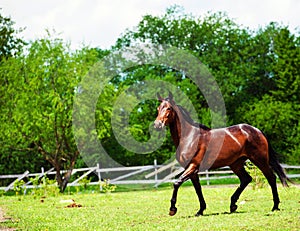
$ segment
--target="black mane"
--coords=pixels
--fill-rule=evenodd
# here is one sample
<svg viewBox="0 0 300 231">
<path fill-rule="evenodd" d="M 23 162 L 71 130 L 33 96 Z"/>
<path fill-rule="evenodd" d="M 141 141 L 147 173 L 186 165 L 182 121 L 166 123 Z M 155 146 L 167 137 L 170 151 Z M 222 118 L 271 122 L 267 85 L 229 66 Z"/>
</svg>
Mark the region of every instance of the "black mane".
<svg viewBox="0 0 300 231">
<path fill-rule="evenodd" d="M 210 128 L 204 125 L 194 121 L 191 117 L 187 110 L 181 106 L 179 105 L 177 105 L 177 106 L 182 114 L 185 120 L 192 125 L 196 127 L 198 127 L 204 130 L 211 130 Z"/>
</svg>

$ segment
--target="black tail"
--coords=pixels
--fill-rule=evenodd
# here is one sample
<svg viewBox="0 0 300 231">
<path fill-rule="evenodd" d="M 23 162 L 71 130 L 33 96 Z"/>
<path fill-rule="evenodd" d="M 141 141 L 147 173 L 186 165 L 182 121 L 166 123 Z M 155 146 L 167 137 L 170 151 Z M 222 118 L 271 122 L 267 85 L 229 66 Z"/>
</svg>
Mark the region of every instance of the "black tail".
<svg viewBox="0 0 300 231">
<path fill-rule="evenodd" d="M 284 187 L 288 187 L 289 186 L 287 182 L 288 181 L 292 183 L 292 182 L 287 176 L 284 170 L 280 164 L 277 158 L 277 154 L 275 150 L 272 147 L 267 137 L 266 138 L 268 143 L 269 155 L 269 163 L 272 169 L 273 169 L 280 179 L 281 182 Z"/>
</svg>

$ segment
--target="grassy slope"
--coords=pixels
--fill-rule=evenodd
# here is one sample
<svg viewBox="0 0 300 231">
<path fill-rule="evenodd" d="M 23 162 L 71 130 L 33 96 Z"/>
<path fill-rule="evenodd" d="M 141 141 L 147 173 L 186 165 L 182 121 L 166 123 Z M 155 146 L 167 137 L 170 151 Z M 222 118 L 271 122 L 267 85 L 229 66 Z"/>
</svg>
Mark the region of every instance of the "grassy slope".
<svg viewBox="0 0 300 231">
<path fill-rule="evenodd" d="M 203 191 L 207 204 L 207 209 L 204 217 L 193 217 L 194 213 L 198 210 L 198 203 L 193 187 L 184 187 L 179 190 L 178 201 L 178 213 L 173 217 L 168 216 L 169 201 L 171 196 L 172 188 L 166 188 L 162 190 L 127 192 L 103 194 L 96 193 L 92 194 L 61 195 L 57 197 L 46 197 L 42 203 L 39 198 L 31 196 L 18 197 L 14 196 L 6 196 L 0 197 L 0 205 L 6 212 L 7 216 L 11 216 L 13 220 L 0 223 L 0 227 L 15 227 L 22 230 L 133 230 L 267 230 L 298 230 L 300 226 L 300 189 L 295 187 L 285 189 L 279 186 L 279 192 L 282 203 L 280 204 L 281 212 L 270 212 L 272 205 L 272 199 L 270 188 L 252 190 L 250 186 L 242 195 L 239 201 L 238 213 L 228 214 L 230 197 L 235 188 L 212 188 L 204 187 Z M 63 199 L 73 199 L 84 207 L 78 208 L 65 208 L 66 204 L 59 202 Z"/>
</svg>

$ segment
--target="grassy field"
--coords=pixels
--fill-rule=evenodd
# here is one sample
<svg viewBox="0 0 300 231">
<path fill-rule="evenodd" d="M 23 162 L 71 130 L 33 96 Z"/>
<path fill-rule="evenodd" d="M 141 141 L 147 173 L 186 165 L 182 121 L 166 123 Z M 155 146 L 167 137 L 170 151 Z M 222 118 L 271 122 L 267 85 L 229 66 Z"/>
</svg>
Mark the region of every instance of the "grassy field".
<svg viewBox="0 0 300 231">
<path fill-rule="evenodd" d="M 7 228 L 15 228 L 19 230 L 113 230 L 232 230 L 299 230 L 300 224 L 300 189 L 294 186 L 286 189 L 279 186 L 279 192 L 282 203 L 280 205 L 281 211 L 271 213 L 272 203 L 271 189 L 267 188 L 254 190 L 249 187 L 242 195 L 239 201 L 239 207 L 236 213 L 228 214 L 230 197 L 235 188 L 220 188 L 202 187 L 207 204 L 207 209 L 203 217 L 193 217 L 198 209 L 198 203 L 193 187 L 180 187 L 177 204 L 178 212 L 173 218 L 168 215 L 169 202 L 172 191 L 171 187 L 158 190 L 136 191 L 130 192 L 82 194 L 62 195 L 56 197 L 36 198 L 32 196 L 0 196 L 0 206 L 10 219 L 0 223 L 0 230 Z M 64 200 L 74 199 L 77 205 L 81 205 L 82 207 L 67 208 L 70 203 Z"/>
</svg>

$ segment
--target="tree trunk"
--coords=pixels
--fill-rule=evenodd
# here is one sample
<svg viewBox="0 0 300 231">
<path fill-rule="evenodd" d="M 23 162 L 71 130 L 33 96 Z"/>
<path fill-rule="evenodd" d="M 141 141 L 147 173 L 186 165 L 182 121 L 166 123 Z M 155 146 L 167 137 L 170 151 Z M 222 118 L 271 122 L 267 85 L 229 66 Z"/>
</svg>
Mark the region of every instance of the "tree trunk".
<svg viewBox="0 0 300 231">
<path fill-rule="evenodd" d="M 72 154 L 74 155 L 69 155 L 66 161 L 70 160 L 70 164 L 64 164 L 68 166 L 66 166 L 67 172 L 66 172 L 63 177 L 61 173 L 61 168 L 63 167 L 63 163 L 61 161 L 62 158 L 61 157 L 54 154 L 51 155 L 51 154 L 45 151 L 40 143 L 35 143 L 38 148 L 38 151 L 43 154 L 44 157 L 52 164 L 56 171 L 56 180 L 58 184 L 61 193 L 62 192 L 63 193 L 66 188 L 72 174 L 72 172 L 74 168 L 76 160 L 79 154 L 79 151 L 76 151 Z"/>
<path fill-rule="evenodd" d="M 62 194 L 65 190 L 72 174 L 73 168 L 74 170 L 75 162 L 76 158 L 72 159 L 68 170 L 67 171 L 64 175 L 63 178 L 60 172 L 60 167 L 56 168 L 56 176 L 57 180 L 60 190 L 60 191 Z"/>
<path fill-rule="evenodd" d="M 60 192 L 64 192 L 64 191 L 66 188 L 70 178 L 72 174 L 72 171 L 73 169 L 69 170 L 65 173 L 65 174 L 62 182 L 60 186 Z"/>
</svg>

